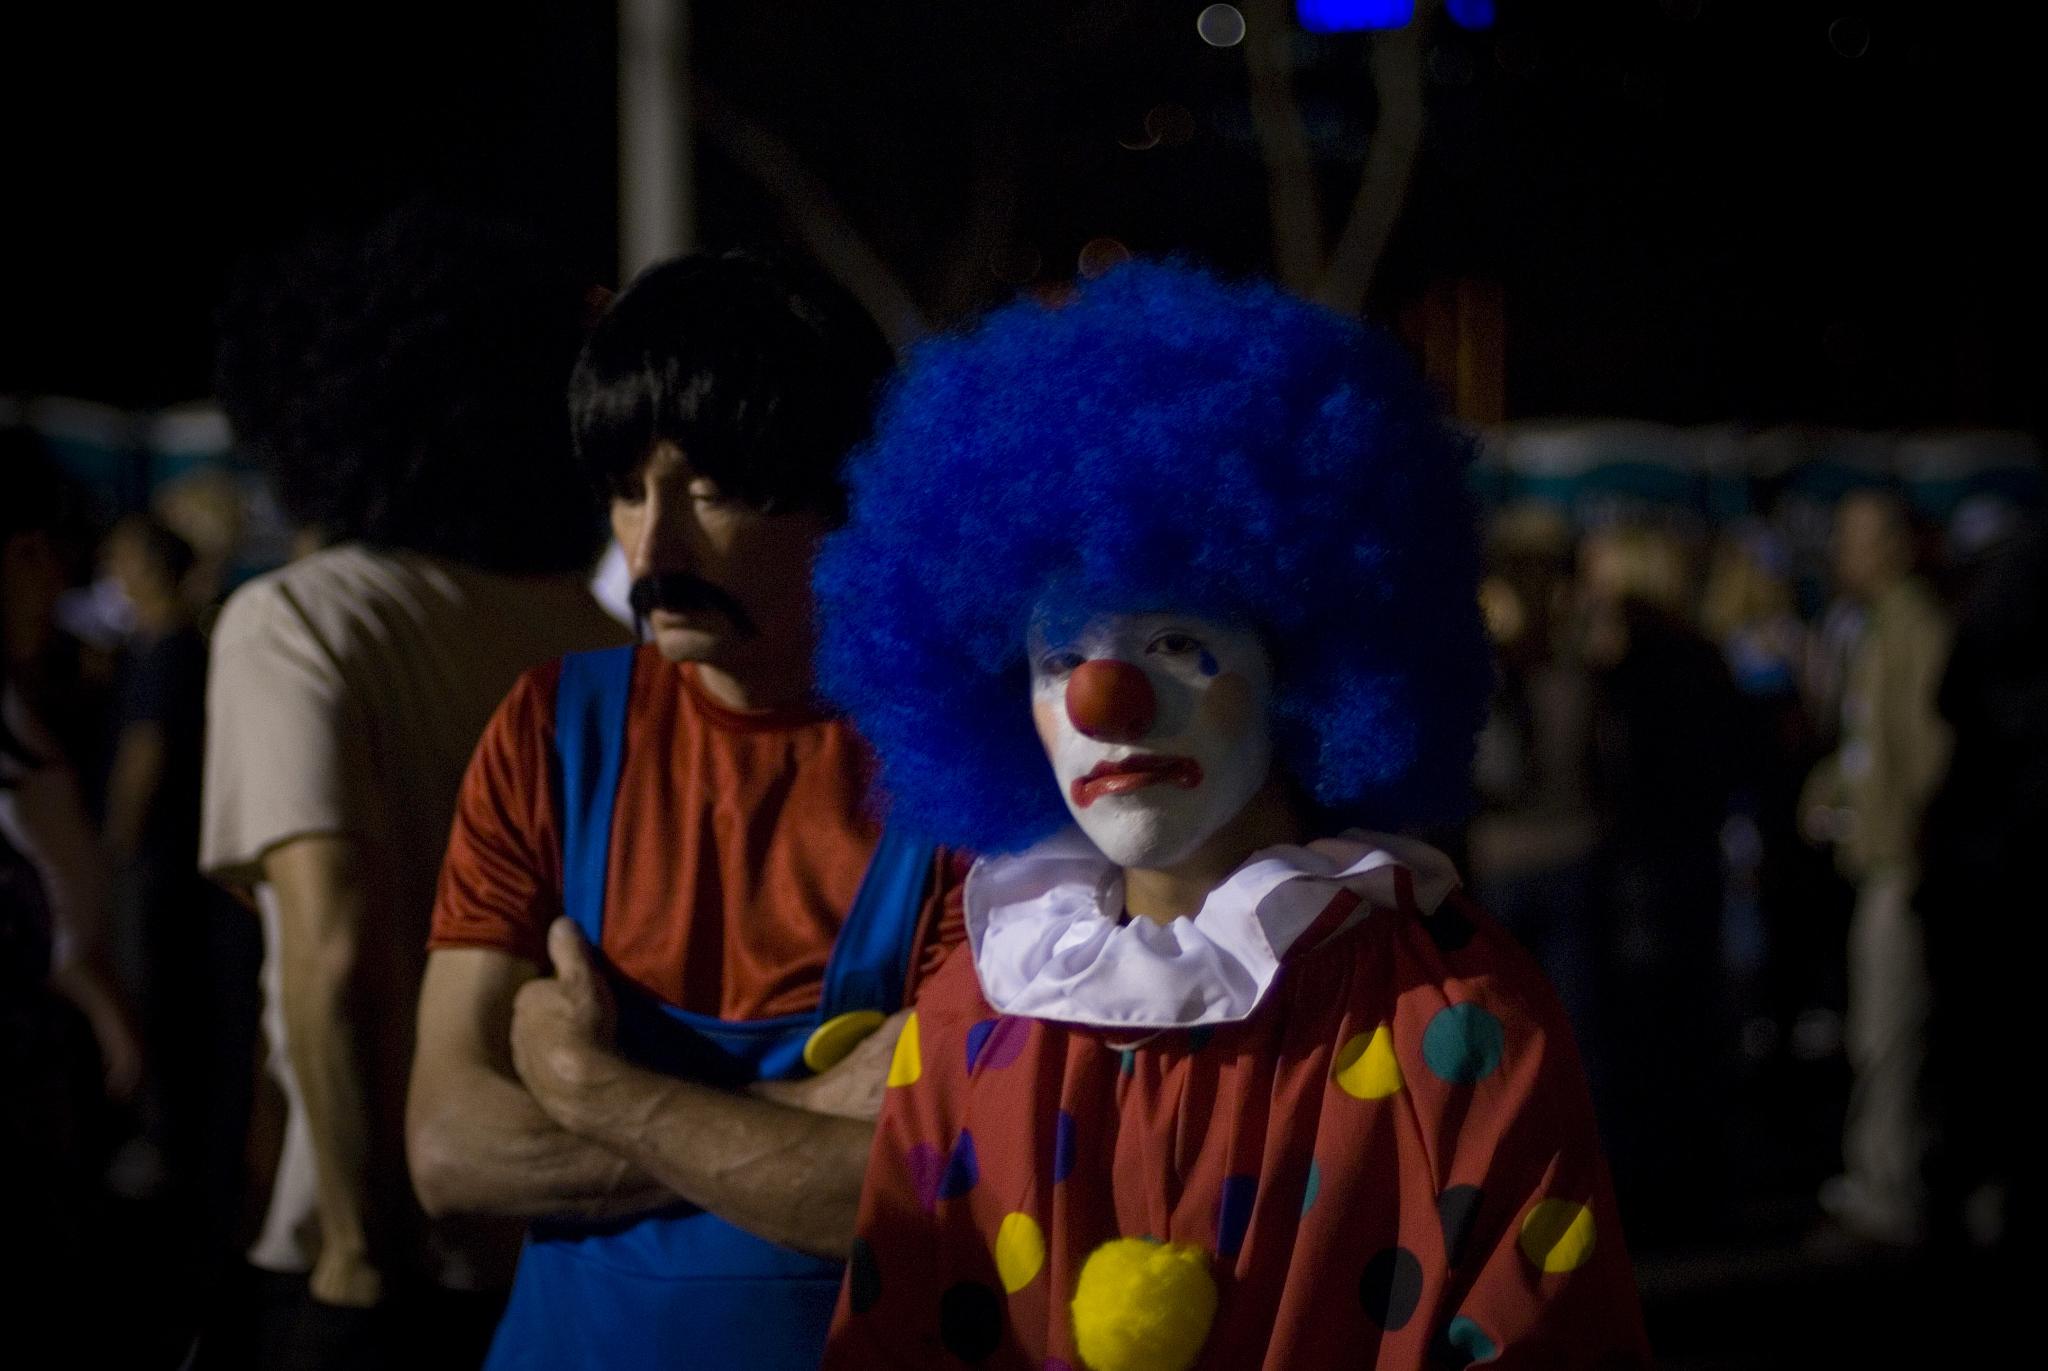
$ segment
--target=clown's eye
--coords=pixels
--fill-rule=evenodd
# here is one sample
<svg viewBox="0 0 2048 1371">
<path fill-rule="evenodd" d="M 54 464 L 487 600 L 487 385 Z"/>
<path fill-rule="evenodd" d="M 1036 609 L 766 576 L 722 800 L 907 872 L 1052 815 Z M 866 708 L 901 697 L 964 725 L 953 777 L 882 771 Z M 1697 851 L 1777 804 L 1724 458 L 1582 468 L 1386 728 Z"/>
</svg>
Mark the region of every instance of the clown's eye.
<svg viewBox="0 0 2048 1371">
<path fill-rule="evenodd" d="M 1156 637 L 1148 644 L 1147 651 L 1151 653 L 1173 656 L 1181 656 L 1191 654 L 1200 650 L 1201 644 L 1196 638 L 1185 633 L 1175 632 L 1166 632 Z"/>
<path fill-rule="evenodd" d="M 1052 677 L 1067 675 L 1080 666 L 1085 659 L 1079 653 L 1069 652 L 1048 653 L 1041 658 L 1038 665 L 1041 676 Z"/>
</svg>

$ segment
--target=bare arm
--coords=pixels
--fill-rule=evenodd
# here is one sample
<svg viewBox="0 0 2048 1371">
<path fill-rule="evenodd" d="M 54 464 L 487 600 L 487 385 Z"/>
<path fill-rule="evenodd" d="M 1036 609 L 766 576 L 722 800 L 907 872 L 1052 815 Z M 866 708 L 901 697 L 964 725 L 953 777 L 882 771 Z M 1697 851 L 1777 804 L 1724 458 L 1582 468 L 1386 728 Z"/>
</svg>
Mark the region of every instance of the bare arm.
<svg viewBox="0 0 2048 1371">
<path fill-rule="evenodd" d="M 391 1068 L 378 1060 L 379 1042 L 390 1011 L 391 977 L 379 973 L 385 954 L 368 935 L 365 922 L 375 904 L 358 847 L 345 836 L 319 835 L 293 839 L 265 852 L 261 864 L 278 902 L 283 1006 L 288 1054 L 305 1102 L 316 1164 L 321 1241 L 310 1284 L 313 1297 L 327 1303 L 363 1307 L 378 1302 L 402 1258 L 388 1216 L 374 1212 L 376 1176 L 399 1163 L 395 1124 L 374 1082 Z"/>
<path fill-rule="evenodd" d="M 861 1186 L 874 1136 L 873 1122 L 803 1110 L 648 1072 L 612 1057 L 600 1077 L 586 1077 L 577 1088 L 581 1101 L 571 1115 L 584 1135 L 613 1147 L 691 1202 L 770 1242 L 812 1254 L 845 1260 L 854 1238 Z"/>
<path fill-rule="evenodd" d="M 107 929 L 108 907 L 105 874 L 73 774 L 67 765 L 51 763 L 33 769 L 14 782 L 15 808 L 27 846 L 26 853 L 42 876 L 49 898 L 52 923 L 51 985 L 84 1013 L 102 1054 L 108 1095 L 126 1099 L 139 1084 L 143 1067 L 142 1048 L 130 1009 L 112 968 Z"/>
<path fill-rule="evenodd" d="M 574 925 L 561 919 L 550 929 L 549 948 L 558 975 L 529 983 L 518 992 L 511 1040 L 519 1074 L 548 1113 L 572 1131 L 621 1154 L 689 1201 L 760 1237 L 806 1253 L 843 1258 L 852 1246 L 862 1181 L 874 1134 L 873 1119 L 823 1112 L 665 1077 L 633 1066 L 612 1050 L 609 993 Z M 887 1071 L 887 1056 L 875 1052 L 843 1064 L 831 1074 Z"/>
<path fill-rule="evenodd" d="M 522 986 L 539 976 L 539 968 L 525 958 L 489 948 L 449 948 L 430 953 L 419 1006 L 417 1039 L 407 1111 L 407 1149 L 415 1191 L 428 1212 L 437 1216 L 462 1213 L 595 1219 L 633 1215 L 674 1202 L 678 1196 L 619 1153 L 572 1135 L 544 1112 L 514 1071 L 509 1040 L 514 1001 Z"/>
</svg>

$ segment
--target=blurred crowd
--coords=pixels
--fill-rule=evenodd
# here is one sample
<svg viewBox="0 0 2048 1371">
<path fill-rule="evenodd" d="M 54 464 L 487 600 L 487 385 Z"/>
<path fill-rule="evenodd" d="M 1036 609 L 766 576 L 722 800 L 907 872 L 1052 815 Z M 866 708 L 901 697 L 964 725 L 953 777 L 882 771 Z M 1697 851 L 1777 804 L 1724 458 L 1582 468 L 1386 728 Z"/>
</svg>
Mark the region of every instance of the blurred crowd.
<svg viewBox="0 0 2048 1371">
<path fill-rule="evenodd" d="M 1644 1246 L 1725 1234 L 1745 1221 L 1745 1205 L 1798 1186 L 1816 1164 L 1823 1237 L 1908 1248 L 1944 1240 L 1997 1247 L 2030 1211 L 1999 1103 L 2003 1048 L 2020 1030 L 2018 1003 L 1974 952 L 1997 948 L 2023 966 L 2035 936 L 2021 851 L 2048 813 L 2048 657 L 2039 517 L 1999 500 L 1967 500 L 1943 529 L 1921 520 L 1897 491 L 1874 486 L 1850 492 L 1834 509 L 1827 575 L 1804 596 L 1783 541 L 1761 520 L 1695 533 L 1648 518 L 1578 528 L 1555 506 L 1527 503 L 1493 513 L 1482 605 L 1498 649 L 1501 680 L 1476 767 L 1481 808 L 1466 837 L 1470 881 L 1539 957 L 1572 1013 L 1588 1062 L 1631 1228 Z M 1817 1115 L 1839 1130 L 1839 1149 L 1808 1149 L 1799 1129 Z"/>
<path fill-rule="evenodd" d="M 211 482 L 170 491 L 158 507 L 96 530 L 85 491 L 63 479 L 25 428 L 6 430 L 0 468 L 0 538 L 4 538 L 4 694 L 0 694 L 0 943 L 6 947 L 3 1050 L 10 1098 L 5 1130 L 7 1196 L 40 1246 L 25 1281 L 31 1306 L 76 1310 L 87 1269 L 122 1269 L 118 1246 L 139 1209 L 179 1241 L 175 1261 L 160 1269 L 168 1300 L 196 1296 L 231 1268 L 244 1214 L 262 943 L 252 920 L 196 867 L 208 651 L 206 629 L 218 608 L 236 532 Z"/>
<path fill-rule="evenodd" d="M 182 476 L 107 527 L 108 492 L 70 478 L 37 431 L 6 427 L 0 490 L 4 566 L 4 729 L 0 729 L 0 946 L 6 949 L 4 1186 L 32 1251 L 24 1304 L 117 1364 L 211 1367 L 390 1364 L 475 1364 L 495 1321 L 518 1232 L 427 1222 L 413 1193 L 402 1140 L 405 1093 L 429 911 L 459 781 L 486 718 L 527 666 L 626 636 L 587 585 L 600 549 L 599 499 L 571 460 L 561 388 L 592 309 L 584 289 L 521 229 L 424 203 L 361 229 L 323 233 L 246 267 L 218 317 L 216 393 L 297 537 L 288 566 L 231 586 L 246 551 L 239 486 L 224 472 Z M 110 1281 L 128 1290 L 128 1319 L 94 1319 L 88 1312 Z"/>
<path fill-rule="evenodd" d="M 259 444 L 314 570 L 262 583 L 265 619 L 227 583 L 238 539 L 233 498 L 186 486 L 104 528 L 26 428 L 7 429 L 0 473 L 4 711 L 0 711 L 0 1042 L 10 1094 L 0 1175 L 18 1231 L 36 1245 L 29 1295 L 68 1310 L 105 1280 L 110 1248 L 149 1253 L 157 1320 L 99 1334 L 183 1350 L 202 1321 L 246 1324 L 203 1366 L 258 1362 L 262 1326 L 386 1303 L 379 1273 L 304 1229 L 315 1211 L 305 1110 L 365 1110 L 366 1245 L 406 1228 L 424 1256 L 402 1277 L 432 1288 L 490 1290 L 486 1259 L 464 1266 L 449 1235 L 428 1232 L 405 1180 L 396 1122 L 433 876 L 457 780 L 484 717 L 523 666 L 619 633 L 582 589 L 598 522 L 559 443 L 485 490 L 452 458 L 480 443 L 503 455 L 535 429 L 504 396 L 561 393 L 519 383 L 519 366 L 564 367 L 589 302 L 536 273 L 533 310 L 510 303 L 519 247 L 492 235 L 456 252 L 414 253 L 401 234 L 377 257 L 327 255 L 223 314 L 222 389 L 242 441 Z M 1977 503 L 1940 529 L 1923 524 L 1899 493 L 1873 485 L 1835 508 L 1831 571 L 1815 597 L 1763 522 L 1690 533 L 1646 519 L 1582 526 L 1538 502 L 1491 511 L 1482 606 L 1498 649 L 1499 683 L 1474 777 L 1480 805 L 1461 842 L 1470 886 L 1538 956 L 1569 1010 L 1590 1070 L 1634 1245 L 1643 1250 L 1727 1235 L 1760 1199 L 1800 1191 L 1846 1242 L 2008 1245 L 2034 1221 L 2005 1084 L 2019 1058 L 2035 924 L 2022 853 L 2048 825 L 2048 574 L 2038 513 Z M 327 909 L 349 888 L 332 861 L 368 861 L 417 921 L 380 940 L 380 993 L 310 1001 L 323 949 L 281 964 L 277 924 Z M 364 1072 L 382 1097 L 354 1100 L 290 1078 L 282 1026 L 322 1012 L 375 1022 L 399 1066 Z M 432 738 L 367 760 L 391 776 L 324 780 L 356 763 L 348 746 L 300 739 L 301 721 L 219 706 L 271 688 L 303 690 L 356 738 Z M 397 663 L 372 690 L 334 664 L 347 633 L 386 635 Z M 490 639 L 458 664 L 404 646 Z M 355 431 L 370 413 L 401 416 L 404 433 Z M 352 690 L 381 712 L 368 723 L 334 703 Z M 247 781 L 264 769 L 321 782 L 310 788 Z M 387 290 L 363 294 L 353 274 L 375 267 Z M 231 652 L 216 627 L 239 618 L 246 638 Z M 354 856 L 299 841 L 338 833 Z"/>
</svg>

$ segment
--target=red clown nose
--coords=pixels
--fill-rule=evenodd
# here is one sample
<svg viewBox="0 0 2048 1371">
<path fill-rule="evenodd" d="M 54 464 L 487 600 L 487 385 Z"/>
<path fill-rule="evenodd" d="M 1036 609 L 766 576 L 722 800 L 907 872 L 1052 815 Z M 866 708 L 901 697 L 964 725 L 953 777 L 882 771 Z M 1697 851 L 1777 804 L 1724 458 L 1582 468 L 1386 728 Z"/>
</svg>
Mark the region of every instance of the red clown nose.
<svg viewBox="0 0 2048 1371">
<path fill-rule="evenodd" d="M 1149 680 L 1141 668 L 1111 658 L 1083 662 L 1071 672 L 1064 700 L 1070 721 L 1079 732 L 1092 739 L 1113 742 L 1136 742 L 1151 729 L 1156 713 L 1156 699 Z"/>
</svg>

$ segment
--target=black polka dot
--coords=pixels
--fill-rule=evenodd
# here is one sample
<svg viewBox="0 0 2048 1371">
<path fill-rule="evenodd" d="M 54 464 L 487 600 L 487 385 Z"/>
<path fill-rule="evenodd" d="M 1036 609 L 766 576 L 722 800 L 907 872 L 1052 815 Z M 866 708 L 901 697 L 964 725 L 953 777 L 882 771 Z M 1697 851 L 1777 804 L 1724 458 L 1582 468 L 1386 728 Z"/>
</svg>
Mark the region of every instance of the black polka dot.
<svg viewBox="0 0 2048 1371">
<path fill-rule="evenodd" d="M 862 1314 L 873 1308 L 879 1300 L 881 1293 L 881 1274 L 872 1247 L 865 1239 L 856 1237 L 853 1242 L 849 1262 L 848 1286 L 850 1307 L 853 1313 Z"/>
<path fill-rule="evenodd" d="M 1393 1331 L 1402 1328 L 1414 1314 L 1422 1293 L 1422 1267 L 1417 1257 L 1405 1248 L 1394 1247 L 1382 1251 L 1369 1261 L 1360 1280 L 1359 1295 L 1366 1312 L 1382 1329 Z"/>
<path fill-rule="evenodd" d="M 1422 920 L 1428 935 L 1439 949 L 1446 952 L 1454 952 L 1466 947 L 1474 933 L 1474 925 L 1454 901 L 1447 900 Z"/>
<path fill-rule="evenodd" d="M 1447 1265 L 1454 1269 L 1461 1264 L 1483 1197 L 1481 1188 L 1471 1185 L 1457 1185 L 1448 1188 L 1439 1195 L 1437 1203 L 1443 1231 Z"/>
<path fill-rule="evenodd" d="M 969 1281 L 956 1284 L 945 1292 L 940 1301 L 940 1339 L 946 1350 L 963 1361 L 974 1363 L 982 1362 L 996 1350 L 1002 1337 L 1002 1305 L 999 1296 L 987 1285 Z"/>
</svg>

